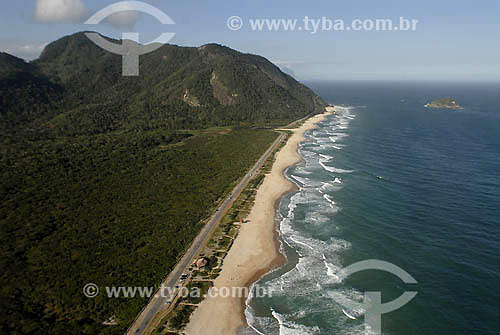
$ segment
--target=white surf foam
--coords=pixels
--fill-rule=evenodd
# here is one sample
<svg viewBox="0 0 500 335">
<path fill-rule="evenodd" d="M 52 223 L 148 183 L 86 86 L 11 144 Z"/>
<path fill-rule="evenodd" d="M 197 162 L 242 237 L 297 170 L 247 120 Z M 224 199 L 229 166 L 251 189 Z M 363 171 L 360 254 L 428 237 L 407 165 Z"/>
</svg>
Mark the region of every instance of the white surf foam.
<svg viewBox="0 0 500 335">
<path fill-rule="evenodd" d="M 315 249 L 311 246 L 303 242 L 299 241 L 298 240 L 299 237 L 297 236 L 290 236 L 289 239 L 297 244 L 304 246 L 312 250 L 313 250 Z"/>
<path fill-rule="evenodd" d="M 297 175 L 291 175 L 291 178 L 295 179 L 297 181 L 303 185 L 307 185 L 308 179 L 308 178 L 296 176 Z"/>
<path fill-rule="evenodd" d="M 334 167 L 328 166 L 324 164 L 324 161 L 320 160 L 319 161 L 319 165 L 325 170 L 331 172 L 343 174 L 344 173 L 350 173 L 355 172 L 352 170 L 347 170 Z"/>
<path fill-rule="evenodd" d="M 343 289 L 331 290 L 332 285 L 340 284 L 343 279 L 341 272 L 343 266 L 340 256 L 340 251 L 349 249 L 351 245 L 347 241 L 333 237 L 327 240 L 315 238 L 321 231 L 307 225 L 315 225 L 327 232 L 335 233 L 335 223 L 331 218 L 339 209 L 331 193 L 342 188 L 343 180 L 337 176 L 332 176 L 333 180 L 329 181 L 318 180 L 319 176 L 324 179 L 324 173 L 313 174 L 320 169 L 336 174 L 355 172 L 326 165 L 334 159 L 327 153 L 344 148 L 343 139 L 348 136 L 349 122 L 356 117 L 351 114 L 352 109 L 346 106 L 335 116 L 329 118 L 329 122 L 306 134 L 307 141 L 300 145 L 299 152 L 305 161 L 288 175 L 301 188 L 289 198 L 288 207 L 281 207 L 282 213 L 279 229 L 281 240 L 297 252 L 298 260 L 292 269 L 274 278 L 258 284 L 273 292 L 273 297 L 282 297 L 287 300 L 297 298 L 308 301 L 303 307 L 297 307 L 298 311 L 280 314 L 273 309 L 268 317 L 247 318 L 250 324 L 258 323 L 259 334 L 317 334 L 321 330 L 317 327 L 308 327 L 302 324 L 301 319 L 315 313 L 334 311 L 338 316 L 338 334 L 363 334 L 363 329 L 356 320 L 351 320 L 344 316 L 336 299 L 347 299 L 362 294 Z M 312 235 L 310 231 L 316 231 L 317 235 Z M 321 298 L 321 303 L 315 304 Z"/>
<path fill-rule="evenodd" d="M 247 300 L 247 305 L 245 311 L 245 316 L 247 320 L 248 326 L 256 333 L 260 335 L 266 335 L 266 334 L 257 329 L 254 325 L 258 322 L 259 324 L 262 323 L 262 322 L 264 318 L 258 318 L 256 317 L 253 309 L 248 303 L 248 298 Z"/>
<path fill-rule="evenodd" d="M 319 156 L 327 161 L 329 161 L 333 159 L 333 157 L 328 155 L 323 154 L 319 154 Z"/>
<path fill-rule="evenodd" d="M 325 266 L 327 270 L 327 272 L 326 272 L 329 277 L 332 277 L 335 283 L 340 283 L 342 280 L 340 276 L 337 274 L 340 272 L 341 268 L 340 266 L 337 266 L 331 263 L 327 262 L 327 260 L 324 254 L 322 254 L 323 261 Z"/>
<path fill-rule="evenodd" d="M 286 320 L 285 316 L 276 312 L 275 310 L 272 310 L 272 314 L 274 318 L 275 318 L 279 325 L 279 335 L 310 335 L 319 334 L 320 330 L 317 326 L 313 327 L 310 327 Z"/>
<path fill-rule="evenodd" d="M 335 201 L 327 194 L 323 194 L 323 197 L 332 205 L 336 205 Z"/>
<path fill-rule="evenodd" d="M 349 134 L 342 132 L 335 132 L 335 133 L 329 136 L 330 140 L 330 141 L 334 142 L 338 140 L 349 136 Z"/>
</svg>

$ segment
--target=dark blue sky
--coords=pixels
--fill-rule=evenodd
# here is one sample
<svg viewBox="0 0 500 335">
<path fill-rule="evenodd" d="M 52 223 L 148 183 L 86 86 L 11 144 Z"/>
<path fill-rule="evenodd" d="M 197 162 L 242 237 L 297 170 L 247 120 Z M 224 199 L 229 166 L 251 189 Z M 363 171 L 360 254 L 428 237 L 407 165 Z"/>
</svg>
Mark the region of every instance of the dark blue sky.
<svg viewBox="0 0 500 335">
<path fill-rule="evenodd" d="M 188 46 L 197 46 L 211 42 L 217 42 L 244 52 L 249 52 L 262 55 L 286 69 L 302 80 L 319 79 L 450 80 L 500 80 L 500 0 L 459 1 L 443 0 L 398 1 L 388 0 L 311 1 L 279 0 L 226 1 L 212 0 L 184 0 L 180 1 L 150 0 L 145 1 L 168 14 L 177 24 L 165 26 L 149 15 L 141 15 L 133 28 L 135 16 L 122 17 L 124 24 L 130 18 L 129 27 L 112 25 L 108 23 L 92 26 L 81 24 L 91 15 L 102 8 L 118 1 L 100 0 L 25 0 L 4 2 L 0 14 L 0 49 L 27 59 L 33 59 L 37 57 L 45 44 L 65 35 L 84 30 L 95 30 L 119 39 L 123 31 L 136 31 L 141 33 L 141 41 L 146 42 L 155 38 L 163 31 L 176 32 L 175 36 L 171 43 Z M 343 20 L 349 25 L 353 19 L 391 19 L 399 24 L 399 17 L 419 20 L 417 31 L 319 31 L 315 34 L 304 30 L 272 32 L 266 31 L 251 31 L 248 19 L 297 19 L 300 25 L 305 16 L 316 19 L 324 17 Z M 227 28 L 227 18 L 235 15 L 243 18 L 244 27 L 235 32 Z"/>
</svg>

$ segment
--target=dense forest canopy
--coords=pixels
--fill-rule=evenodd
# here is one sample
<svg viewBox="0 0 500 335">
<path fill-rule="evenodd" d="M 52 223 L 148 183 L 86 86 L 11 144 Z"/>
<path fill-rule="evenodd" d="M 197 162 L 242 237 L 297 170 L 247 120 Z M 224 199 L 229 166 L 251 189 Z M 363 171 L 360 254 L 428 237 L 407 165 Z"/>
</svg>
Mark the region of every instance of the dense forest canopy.
<svg viewBox="0 0 500 335">
<path fill-rule="evenodd" d="M 6 135 L 13 136 L 22 129 L 29 130 L 33 136 L 70 136 L 94 134 L 123 129 L 188 129 L 215 126 L 251 125 L 268 126 L 287 123 L 311 113 L 322 111 L 325 104 L 317 95 L 262 57 L 238 52 L 216 44 L 210 44 L 197 48 L 166 45 L 155 51 L 140 57 L 140 77 L 123 77 L 121 56 L 109 53 L 95 45 L 81 32 L 61 39 L 48 45 L 36 61 L 28 63 L 4 53 L 0 54 L 0 130 Z"/>
<path fill-rule="evenodd" d="M 315 94 L 262 57 L 241 53 L 216 44 L 193 48 L 166 45 L 151 54 L 140 56 L 140 77 L 121 77 L 121 57 L 102 50 L 89 41 L 82 32 L 48 44 L 38 60 L 30 63 L 0 52 L 0 191 L 1 267 L 0 286 L 0 334 L 122 334 L 147 299 L 88 299 L 81 294 L 84 284 L 147 286 L 158 285 L 194 237 L 221 197 L 228 192 L 276 138 L 278 133 L 262 128 L 271 128 L 323 110 L 325 103 Z M 101 324 L 113 315 L 119 322 L 115 327 Z"/>
</svg>

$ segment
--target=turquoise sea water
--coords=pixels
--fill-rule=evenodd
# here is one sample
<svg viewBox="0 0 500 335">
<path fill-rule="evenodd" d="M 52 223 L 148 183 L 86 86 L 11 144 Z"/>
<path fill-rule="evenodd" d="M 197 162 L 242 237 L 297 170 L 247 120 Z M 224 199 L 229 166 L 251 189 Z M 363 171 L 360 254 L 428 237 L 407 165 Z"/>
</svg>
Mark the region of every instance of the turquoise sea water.
<svg viewBox="0 0 500 335">
<path fill-rule="evenodd" d="M 337 114 L 320 123 L 318 128 L 307 133 L 307 140 L 299 148 L 305 162 L 287 170 L 286 176 L 298 185 L 299 191 L 282 198 L 278 214 L 279 228 L 283 250 L 287 257 L 287 264 L 261 279 L 258 284 L 272 291 L 273 297 L 252 298 L 246 312 L 250 325 L 260 334 L 364 334 L 362 310 L 348 312 L 358 317 L 354 321 L 344 314 L 343 300 L 362 301 L 364 291 L 381 291 L 384 302 L 391 301 L 406 291 L 418 291 L 417 296 L 407 305 L 382 317 L 383 334 L 500 334 L 500 84 L 352 83 L 308 83 L 331 104 L 347 106 Z M 343 279 L 340 271 L 343 267 L 365 259 L 380 259 L 397 265 L 413 276 L 419 283 L 408 285 L 389 273 L 374 270 L 364 271 Z M 456 98 L 466 109 L 458 111 L 425 109 L 423 105 L 431 100 L 450 96 Z"/>
</svg>

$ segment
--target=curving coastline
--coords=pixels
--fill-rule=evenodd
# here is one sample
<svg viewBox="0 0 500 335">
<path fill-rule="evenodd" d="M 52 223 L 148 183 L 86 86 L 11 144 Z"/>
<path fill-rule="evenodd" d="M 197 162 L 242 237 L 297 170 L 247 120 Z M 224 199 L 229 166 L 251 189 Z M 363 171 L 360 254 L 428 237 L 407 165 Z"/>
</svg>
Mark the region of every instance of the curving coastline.
<svg viewBox="0 0 500 335">
<path fill-rule="evenodd" d="M 280 151 L 276 154 L 276 158 L 270 173 L 266 175 L 263 182 L 256 193 L 255 202 L 247 218 L 248 222 L 241 227 L 239 234 L 224 261 L 221 273 L 214 283 L 214 288 L 248 287 L 266 273 L 272 269 L 283 264 L 285 260 L 279 249 L 278 235 L 275 224 L 276 204 L 280 201 L 281 197 L 294 189 L 295 185 L 284 177 L 284 170 L 290 166 L 299 163 L 302 159 L 297 150 L 298 146 L 304 139 L 305 132 L 313 128 L 328 115 L 333 113 L 333 107 L 328 107 L 326 112 L 312 117 L 305 121 L 298 129 L 288 129 L 294 132 Z M 246 297 L 218 297 L 207 297 L 194 312 L 185 330 L 188 335 L 204 334 L 211 335 L 236 334 L 240 328 L 247 326 L 244 313 L 246 305 Z"/>
</svg>

